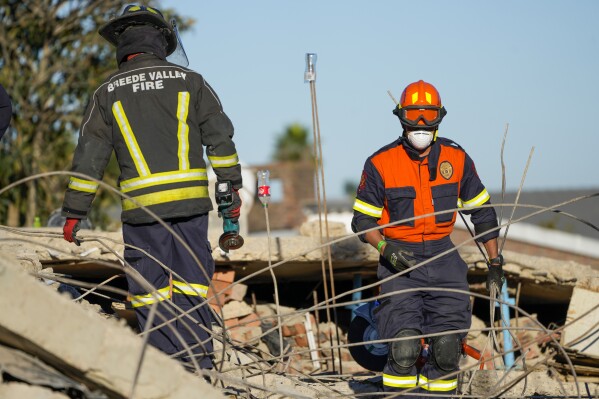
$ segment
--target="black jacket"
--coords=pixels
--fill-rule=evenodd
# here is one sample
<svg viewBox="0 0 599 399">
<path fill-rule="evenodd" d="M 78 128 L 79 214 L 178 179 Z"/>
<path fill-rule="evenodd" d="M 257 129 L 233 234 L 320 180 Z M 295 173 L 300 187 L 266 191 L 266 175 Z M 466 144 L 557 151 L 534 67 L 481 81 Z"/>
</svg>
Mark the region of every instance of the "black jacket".
<svg viewBox="0 0 599 399">
<path fill-rule="evenodd" d="M 1 84 L 0 86 L 0 139 L 4 135 L 10 123 L 12 112 L 11 102 L 9 96 Z"/>
<path fill-rule="evenodd" d="M 240 165 L 233 140 L 233 125 L 224 112 L 217 96 L 201 75 L 193 71 L 168 62 L 150 54 L 142 54 L 120 65 L 120 70 L 114 74 L 95 91 L 85 113 L 71 170 L 101 180 L 106 166 L 114 149 L 121 172 L 118 181 L 121 192 L 129 197 L 122 199 L 122 222 L 134 224 L 147 223 L 156 220 L 139 206 L 143 205 L 163 219 L 190 216 L 205 213 L 213 208 L 208 195 L 206 165 L 203 155 L 203 145 L 219 181 L 231 181 L 234 188 L 241 188 L 242 183 Z M 63 205 L 63 215 L 75 218 L 86 218 L 99 184 L 85 177 L 75 176 L 70 179 Z"/>
</svg>

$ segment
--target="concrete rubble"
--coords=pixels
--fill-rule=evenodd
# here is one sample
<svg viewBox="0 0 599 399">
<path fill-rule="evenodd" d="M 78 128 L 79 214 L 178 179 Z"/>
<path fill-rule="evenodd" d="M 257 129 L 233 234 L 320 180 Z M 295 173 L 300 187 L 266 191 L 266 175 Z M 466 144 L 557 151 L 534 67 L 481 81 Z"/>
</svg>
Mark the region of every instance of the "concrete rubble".
<svg viewBox="0 0 599 399">
<path fill-rule="evenodd" d="M 109 315 L 100 306 L 81 301 L 75 304 L 69 296 L 56 294 L 57 281 L 63 278 L 77 280 L 114 278 L 123 274 L 120 257 L 122 247 L 120 234 L 82 231 L 80 235 L 88 240 L 79 247 L 63 242 L 59 229 L 0 231 L 0 354 L 0 372 L 12 378 L 0 385 L 0 397 L 41 398 L 65 398 L 67 389 L 78 390 L 87 398 L 129 398 L 143 342 L 127 324 L 134 327 L 136 321 L 126 303 L 111 303 L 115 314 Z M 227 339 L 223 344 L 216 335 L 216 352 L 219 376 L 235 393 L 214 387 L 183 369 L 179 364 L 153 348 L 147 348 L 134 395 L 139 398 L 222 397 L 226 394 L 242 397 L 323 397 L 377 392 L 381 389 L 380 378 L 355 363 L 346 347 L 330 349 L 347 343 L 347 336 L 339 326 L 317 320 L 317 313 L 283 306 L 257 303 L 249 298 L 248 285 L 271 281 L 270 273 L 263 268 L 283 260 L 288 261 L 273 269 L 279 281 L 311 279 L 321 274 L 322 251 L 318 230 L 313 226 L 303 226 L 300 236 L 271 238 L 269 255 L 267 237 L 246 237 L 246 243 L 241 249 L 225 255 L 215 246 L 216 236 L 211 239 L 217 269 L 208 296 L 214 312 L 222 317 Z M 585 265 L 505 252 L 505 269 L 510 285 L 510 295 L 527 301 L 568 306 L 568 322 L 585 315 L 554 336 L 561 344 L 571 345 L 568 353 L 581 377 L 576 380 L 581 393 L 589 389 L 592 395 L 598 395 L 599 370 L 598 343 L 591 343 L 599 318 L 597 296 L 599 292 L 599 272 Z M 522 329 L 515 335 L 527 346 L 526 359 L 530 366 L 550 355 L 550 362 L 559 373 L 551 374 L 545 362 L 533 369 L 527 379 L 514 384 L 504 395 L 576 395 L 576 388 L 566 359 L 556 355 L 559 351 L 542 332 Z M 332 223 L 331 240 L 339 240 L 330 247 L 335 278 L 350 279 L 356 272 L 370 278 L 376 274 L 377 252 L 354 237 L 341 240 L 345 232 Z M 499 381 L 503 387 L 508 379 L 517 379 L 522 370 L 506 374 L 488 360 L 483 371 L 468 371 L 461 377 L 462 393 L 476 396 L 487 396 Z M 472 292 L 484 293 L 485 264 L 475 248 L 462 247 L 459 252 L 468 264 Z M 475 316 L 467 342 L 481 350 L 486 358 L 491 358 L 487 334 L 479 331 L 489 326 Z M 48 382 L 18 371 L 39 369 L 57 377 Z M 512 326 L 535 327 L 534 321 L 521 316 L 511 320 Z M 478 367 L 473 359 L 465 358 L 461 368 Z M 279 330 L 282 335 L 283 347 L 281 352 Z M 24 356 L 33 356 L 40 364 Z M 475 376 L 469 385 L 470 373 Z"/>
<path fill-rule="evenodd" d="M 120 323 L 103 319 L 41 284 L 18 267 L 19 262 L 4 251 L 0 260 L 0 325 L 0 343 L 34 355 L 49 365 L 60 370 L 69 377 L 89 387 L 91 391 L 100 390 L 111 398 L 129 398 L 144 343 L 132 331 Z M 207 398 L 219 398 L 223 395 L 204 381 L 187 372 L 175 361 L 153 348 L 147 348 L 136 386 L 137 398 L 190 398 L 200 392 Z"/>
</svg>

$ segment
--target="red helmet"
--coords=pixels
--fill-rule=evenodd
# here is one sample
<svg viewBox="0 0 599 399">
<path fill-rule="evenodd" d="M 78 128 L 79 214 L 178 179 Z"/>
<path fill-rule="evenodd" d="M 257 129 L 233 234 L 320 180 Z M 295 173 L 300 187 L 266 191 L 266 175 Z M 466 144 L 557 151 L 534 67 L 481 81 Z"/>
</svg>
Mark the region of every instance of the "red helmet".
<svg viewBox="0 0 599 399">
<path fill-rule="evenodd" d="M 419 80 L 419 81 L 409 84 L 404 90 L 401 96 L 400 102 L 393 112 L 400 120 L 404 129 L 415 128 L 426 130 L 436 130 L 441 121 L 447 112 L 442 105 L 440 96 L 437 90 L 432 84 Z"/>
</svg>

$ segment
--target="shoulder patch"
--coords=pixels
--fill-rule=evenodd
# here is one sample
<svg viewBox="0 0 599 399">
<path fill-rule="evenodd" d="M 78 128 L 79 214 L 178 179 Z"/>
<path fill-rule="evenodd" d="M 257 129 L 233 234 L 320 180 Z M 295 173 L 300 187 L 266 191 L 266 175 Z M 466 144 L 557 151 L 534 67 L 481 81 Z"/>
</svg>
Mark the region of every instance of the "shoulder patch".
<svg viewBox="0 0 599 399">
<path fill-rule="evenodd" d="M 360 182 L 358 186 L 357 191 L 359 193 L 365 188 L 366 184 L 367 175 L 365 171 L 363 171 L 361 177 Z"/>
<path fill-rule="evenodd" d="M 453 173 L 453 168 L 452 164 L 448 161 L 444 161 L 440 164 L 439 169 L 441 176 L 447 180 L 448 180 L 452 177 Z"/>
</svg>

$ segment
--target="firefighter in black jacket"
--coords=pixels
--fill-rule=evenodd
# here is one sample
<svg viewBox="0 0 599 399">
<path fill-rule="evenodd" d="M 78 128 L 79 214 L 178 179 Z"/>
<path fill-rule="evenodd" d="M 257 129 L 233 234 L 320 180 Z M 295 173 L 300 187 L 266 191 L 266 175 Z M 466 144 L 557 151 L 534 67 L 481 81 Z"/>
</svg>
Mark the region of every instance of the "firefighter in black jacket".
<svg viewBox="0 0 599 399">
<path fill-rule="evenodd" d="M 128 273 L 127 277 L 131 299 L 142 331 L 195 307 L 188 315 L 150 333 L 149 342 L 166 353 L 179 359 L 189 366 L 191 361 L 180 338 L 190 347 L 201 368 L 212 368 L 212 343 L 209 332 L 212 320 L 205 298 L 214 270 L 214 264 L 207 236 L 208 212 L 213 208 L 208 193 L 208 178 L 203 153 L 204 147 L 219 182 L 229 182 L 233 189 L 233 203 L 222 211 L 224 216 L 237 221 L 241 202 L 237 191 L 242 187 L 241 170 L 233 140 L 233 126 L 214 91 L 200 74 L 167 61 L 166 57 L 176 49 L 178 42 L 176 30 L 166 22 L 159 10 L 150 7 L 133 5 L 125 8 L 123 14 L 110 21 L 98 32 L 115 46 L 119 70 L 108 78 L 94 93 L 85 113 L 71 170 L 101 181 L 111 153 L 115 151 L 121 173 L 118 182 L 121 192 L 127 196 L 122 199 L 123 238 L 125 243 L 124 259 L 150 283 L 142 284 Z M 62 210 L 67 219 L 63 230 L 65 240 L 77 243 L 76 234 L 80 220 L 86 218 L 98 187 L 97 181 L 73 175 L 69 182 Z M 145 326 L 151 307 L 156 302 L 162 318 L 157 316 L 151 326 Z M 153 217 L 146 209 L 159 217 L 181 238 L 181 242 Z M 151 257 L 172 269 L 168 271 Z"/>
</svg>

